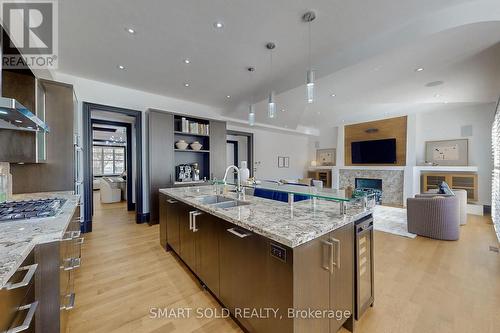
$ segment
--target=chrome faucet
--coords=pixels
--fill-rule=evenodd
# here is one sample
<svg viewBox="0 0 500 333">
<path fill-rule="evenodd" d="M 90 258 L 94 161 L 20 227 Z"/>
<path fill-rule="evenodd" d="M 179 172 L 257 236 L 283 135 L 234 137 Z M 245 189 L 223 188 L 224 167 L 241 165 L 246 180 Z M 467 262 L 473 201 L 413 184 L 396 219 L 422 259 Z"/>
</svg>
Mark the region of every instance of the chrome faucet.
<svg viewBox="0 0 500 333">
<path fill-rule="evenodd" d="M 226 180 L 229 172 L 232 168 L 233 169 L 236 171 L 237 175 L 237 185 L 236 183 L 237 188 L 238 198 L 239 198 L 241 193 L 243 193 L 241 186 L 240 172 L 239 168 L 233 165 L 231 165 L 227 167 L 223 180 L 224 185 L 228 184 L 227 183 Z"/>
</svg>

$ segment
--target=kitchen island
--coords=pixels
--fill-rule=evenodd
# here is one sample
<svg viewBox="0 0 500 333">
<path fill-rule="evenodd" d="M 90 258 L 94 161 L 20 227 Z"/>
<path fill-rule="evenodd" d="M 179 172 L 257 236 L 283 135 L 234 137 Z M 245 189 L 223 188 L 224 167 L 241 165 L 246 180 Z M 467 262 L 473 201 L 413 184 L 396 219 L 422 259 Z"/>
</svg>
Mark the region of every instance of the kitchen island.
<svg viewBox="0 0 500 333">
<path fill-rule="evenodd" d="M 343 326 L 352 331 L 354 324 L 354 226 L 355 222 L 369 217 L 373 211 L 358 203 L 352 203 L 342 215 L 339 203 L 325 200 L 305 200 L 292 204 L 246 195 L 244 200 L 237 200 L 237 194 L 232 192 L 217 196 L 215 186 L 160 189 L 160 243 L 168 250 L 173 250 L 210 291 L 230 312 L 233 317 L 246 331 L 253 332 L 335 332 Z"/>
</svg>

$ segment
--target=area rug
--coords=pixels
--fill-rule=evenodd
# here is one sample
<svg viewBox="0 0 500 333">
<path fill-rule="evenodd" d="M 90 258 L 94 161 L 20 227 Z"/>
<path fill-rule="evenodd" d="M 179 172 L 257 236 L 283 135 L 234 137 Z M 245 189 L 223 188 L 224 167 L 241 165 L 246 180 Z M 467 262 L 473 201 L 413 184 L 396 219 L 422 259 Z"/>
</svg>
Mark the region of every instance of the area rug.
<svg viewBox="0 0 500 333">
<path fill-rule="evenodd" d="M 410 238 L 415 238 L 417 235 L 408 232 L 407 225 L 407 213 L 406 209 L 386 206 L 376 205 L 373 215 L 374 217 L 374 229 L 380 231 L 397 235 Z"/>
</svg>

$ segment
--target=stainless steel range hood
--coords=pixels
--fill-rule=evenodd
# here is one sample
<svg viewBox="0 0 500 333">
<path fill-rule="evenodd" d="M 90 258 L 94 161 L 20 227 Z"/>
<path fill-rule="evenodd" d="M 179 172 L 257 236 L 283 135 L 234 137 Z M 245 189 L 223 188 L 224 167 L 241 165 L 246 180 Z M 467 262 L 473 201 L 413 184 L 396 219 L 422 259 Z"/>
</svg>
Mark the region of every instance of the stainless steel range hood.
<svg viewBox="0 0 500 333">
<path fill-rule="evenodd" d="M 0 128 L 18 129 L 20 130 L 37 131 L 50 132 L 49 126 L 34 114 L 15 99 L 4 97 L 0 97 Z"/>
</svg>

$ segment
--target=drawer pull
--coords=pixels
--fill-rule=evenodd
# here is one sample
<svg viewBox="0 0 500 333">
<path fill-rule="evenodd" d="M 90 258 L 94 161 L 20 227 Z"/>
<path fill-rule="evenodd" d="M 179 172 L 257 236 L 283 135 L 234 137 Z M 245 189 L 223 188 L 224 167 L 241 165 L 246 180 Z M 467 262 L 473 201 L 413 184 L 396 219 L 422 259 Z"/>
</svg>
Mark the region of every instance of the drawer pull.
<svg viewBox="0 0 500 333">
<path fill-rule="evenodd" d="M 67 295 L 63 298 L 68 300 L 67 304 L 62 305 L 60 308 L 60 310 L 70 310 L 74 308 L 75 302 L 75 293 L 71 293 Z"/>
<path fill-rule="evenodd" d="M 171 204 L 179 203 L 178 202 L 178 201 L 170 199 L 168 199 L 167 202 Z"/>
<path fill-rule="evenodd" d="M 250 233 L 242 233 L 236 230 L 236 228 L 229 228 L 231 229 L 227 229 L 227 231 L 240 238 L 244 238 L 253 235 Z"/>
<path fill-rule="evenodd" d="M 28 285 L 31 281 L 37 269 L 38 265 L 39 264 L 34 264 L 32 265 L 20 267 L 17 271 L 22 271 L 27 270 L 27 272 L 24 277 L 23 280 L 17 283 L 8 283 L 4 288 L 8 290 L 10 290 L 24 287 Z"/>
<path fill-rule="evenodd" d="M 81 231 L 79 230 L 75 231 L 69 231 L 65 232 L 65 237 L 61 240 L 64 241 L 68 241 L 76 239 L 80 237 L 81 235 Z"/>
<path fill-rule="evenodd" d="M 25 331 L 30 327 L 32 321 L 36 311 L 38 305 L 38 301 L 33 302 L 33 303 L 19 307 L 17 311 L 21 311 L 28 310 L 28 311 L 24 320 L 22 324 L 21 325 L 14 328 L 8 330 L 7 333 L 17 333 Z"/>
<path fill-rule="evenodd" d="M 69 259 L 65 259 L 64 262 L 63 266 L 60 267 L 66 271 L 69 271 L 80 267 L 81 265 L 81 258 L 67 258 Z"/>
</svg>

